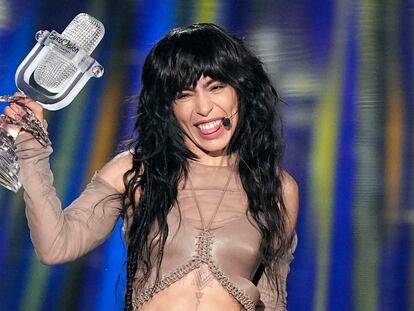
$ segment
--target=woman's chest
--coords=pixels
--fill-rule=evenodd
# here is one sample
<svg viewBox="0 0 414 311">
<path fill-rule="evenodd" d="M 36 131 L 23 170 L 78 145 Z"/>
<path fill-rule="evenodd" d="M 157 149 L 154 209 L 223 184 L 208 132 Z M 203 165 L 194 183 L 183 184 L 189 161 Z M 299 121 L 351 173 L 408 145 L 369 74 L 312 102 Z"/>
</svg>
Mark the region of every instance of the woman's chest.
<svg viewBox="0 0 414 311">
<path fill-rule="evenodd" d="M 163 256 L 163 269 L 165 272 L 189 260 L 200 263 L 213 263 L 221 270 L 229 275 L 238 275 L 246 278 L 251 279 L 258 266 L 261 237 L 258 227 L 254 225 L 253 220 L 244 213 L 240 215 L 235 215 L 231 218 L 213 222 L 211 226 L 210 230 L 203 230 L 198 222 L 194 222 L 182 214 L 181 217 L 177 211 L 172 211 L 167 218 L 168 228 L 168 236 L 164 247 Z"/>
</svg>

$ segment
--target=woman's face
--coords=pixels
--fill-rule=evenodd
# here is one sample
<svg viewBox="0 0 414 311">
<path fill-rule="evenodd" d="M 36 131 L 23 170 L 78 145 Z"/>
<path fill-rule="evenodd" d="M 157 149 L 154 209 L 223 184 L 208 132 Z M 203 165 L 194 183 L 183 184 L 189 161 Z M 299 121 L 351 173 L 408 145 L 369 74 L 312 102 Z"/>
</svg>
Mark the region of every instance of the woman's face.
<svg viewBox="0 0 414 311">
<path fill-rule="evenodd" d="M 210 156 L 215 157 L 223 156 L 231 138 L 234 133 L 238 120 L 237 110 L 238 108 L 236 91 L 232 86 L 212 79 L 208 77 L 201 76 L 194 89 L 184 90 L 176 96 L 173 105 L 173 109 L 175 116 L 185 133 L 185 142 L 188 148 L 194 153 L 200 157 L 200 161 Z M 223 126 L 222 120 L 228 117 L 231 121 L 229 126 Z"/>
</svg>

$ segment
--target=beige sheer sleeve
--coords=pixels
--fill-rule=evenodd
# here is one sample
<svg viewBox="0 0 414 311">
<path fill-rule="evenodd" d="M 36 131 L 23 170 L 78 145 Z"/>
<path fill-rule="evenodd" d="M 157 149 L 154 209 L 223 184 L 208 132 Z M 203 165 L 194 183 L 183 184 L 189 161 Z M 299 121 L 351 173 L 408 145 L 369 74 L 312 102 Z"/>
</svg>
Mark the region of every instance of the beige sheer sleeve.
<svg viewBox="0 0 414 311">
<path fill-rule="evenodd" d="M 32 240 L 37 254 L 42 262 L 46 264 L 56 264 L 76 259 L 89 251 L 104 241 L 114 228 L 120 213 L 120 203 L 117 190 L 96 173 L 81 195 L 69 206 L 63 210 L 59 199 L 53 186 L 53 175 L 50 169 L 49 156 L 53 151 L 51 145 L 43 147 L 28 132 L 22 132 L 14 142 L 20 168 L 19 177 L 24 189 L 24 199 L 26 203 L 26 214 Z"/>
<path fill-rule="evenodd" d="M 262 310 L 267 311 L 283 311 L 287 310 L 287 296 L 286 283 L 288 274 L 290 270 L 290 262 L 294 259 L 293 254 L 296 248 L 297 244 L 297 235 L 295 234 L 292 241 L 292 245 L 288 253 L 285 255 L 280 263 L 279 273 L 278 278 L 279 276 L 280 283 L 279 294 L 272 288 L 266 275 L 263 273 L 257 285 L 260 292 L 260 300 L 256 308 L 256 311 Z"/>
</svg>

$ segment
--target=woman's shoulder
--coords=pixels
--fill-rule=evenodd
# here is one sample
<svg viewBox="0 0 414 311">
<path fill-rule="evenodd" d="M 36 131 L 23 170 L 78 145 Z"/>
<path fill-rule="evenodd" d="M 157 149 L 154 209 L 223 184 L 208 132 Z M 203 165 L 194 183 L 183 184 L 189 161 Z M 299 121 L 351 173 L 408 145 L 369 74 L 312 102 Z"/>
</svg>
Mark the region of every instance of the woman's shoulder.
<svg viewBox="0 0 414 311">
<path fill-rule="evenodd" d="M 296 226 L 298 216 L 299 208 L 299 189 L 298 185 L 296 181 L 285 169 L 282 173 L 282 180 L 283 198 L 288 216 L 289 220 L 289 225 L 291 233 Z"/>
<path fill-rule="evenodd" d="M 298 194 L 299 190 L 298 184 L 297 183 L 293 176 L 292 176 L 285 170 L 283 170 L 282 173 L 282 186 L 284 190 L 284 194 L 289 196 L 296 195 Z"/>
<path fill-rule="evenodd" d="M 132 168 L 133 158 L 132 151 L 128 150 L 116 155 L 99 170 L 99 175 L 103 178 L 120 192 L 123 193 L 125 190 L 124 182 L 123 181 L 123 177 L 126 172 Z"/>
</svg>

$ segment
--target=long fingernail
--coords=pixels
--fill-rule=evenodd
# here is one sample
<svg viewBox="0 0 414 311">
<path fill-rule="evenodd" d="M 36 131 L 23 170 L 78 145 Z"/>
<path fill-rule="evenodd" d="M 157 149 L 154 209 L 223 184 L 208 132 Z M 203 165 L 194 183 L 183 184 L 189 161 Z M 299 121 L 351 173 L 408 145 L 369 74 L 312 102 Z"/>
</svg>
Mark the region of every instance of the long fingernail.
<svg viewBox="0 0 414 311">
<path fill-rule="evenodd" d="M 21 109 L 19 105 L 14 102 L 13 102 L 9 105 L 12 107 L 16 109 Z"/>
<path fill-rule="evenodd" d="M 13 105 L 14 108 L 21 112 L 22 111 L 23 111 L 22 105 L 18 102 L 14 102 L 10 105 Z"/>
</svg>

